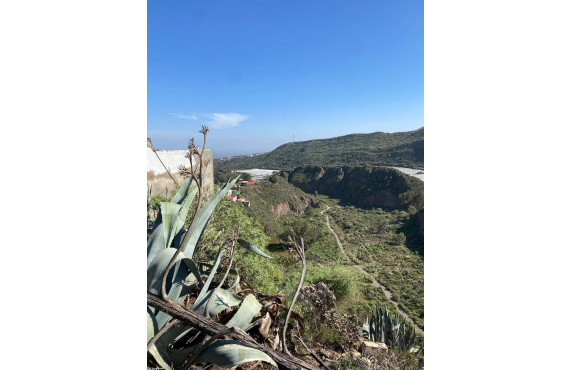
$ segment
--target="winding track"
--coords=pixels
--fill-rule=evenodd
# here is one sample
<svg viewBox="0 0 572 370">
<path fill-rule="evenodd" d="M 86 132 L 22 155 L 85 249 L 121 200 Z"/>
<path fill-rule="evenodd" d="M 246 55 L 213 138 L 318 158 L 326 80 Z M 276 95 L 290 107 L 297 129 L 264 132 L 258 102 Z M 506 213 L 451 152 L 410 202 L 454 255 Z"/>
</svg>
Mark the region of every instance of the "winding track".
<svg viewBox="0 0 572 370">
<path fill-rule="evenodd" d="M 409 322 L 414 326 L 415 330 L 418 335 L 424 335 L 423 330 L 417 326 L 413 320 L 404 312 L 399 308 L 398 303 L 393 300 L 391 292 L 388 290 L 373 277 L 373 276 L 363 269 L 363 265 L 355 264 L 350 258 L 345 251 L 341 242 L 338 236 L 335 232 L 330 225 L 329 220 L 329 216 L 323 213 L 332 208 L 328 205 L 326 209 L 322 210 L 320 213 L 325 216 L 326 220 L 326 224 L 329 230 L 334 236 L 339 247 L 341 251 L 350 262 L 353 263 L 353 267 L 355 267 L 363 273 L 373 279 L 373 286 L 381 288 L 385 296 L 395 307 L 398 312 Z"/>
</svg>

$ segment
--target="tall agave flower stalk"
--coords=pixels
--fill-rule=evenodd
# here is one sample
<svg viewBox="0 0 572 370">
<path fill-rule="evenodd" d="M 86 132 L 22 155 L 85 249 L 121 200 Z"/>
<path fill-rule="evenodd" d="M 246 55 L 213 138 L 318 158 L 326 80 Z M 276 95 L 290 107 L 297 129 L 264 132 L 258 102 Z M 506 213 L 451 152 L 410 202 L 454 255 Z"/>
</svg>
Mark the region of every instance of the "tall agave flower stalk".
<svg viewBox="0 0 572 370">
<path fill-rule="evenodd" d="M 417 338 L 414 327 L 397 313 L 393 315 L 388 311 L 387 307 L 376 306 L 372 311 L 370 319 L 367 316 L 362 328 L 363 336 L 368 340 L 380 343 L 384 343 L 390 348 L 395 348 L 404 351 L 410 351 L 413 347 Z"/>
<path fill-rule="evenodd" d="M 236 309 L 235 313 L 226 325 L 228 328 L 237 327 L 247 331 L 252 325 L 252 320 L 260 311 L 262 306 L 252 294 L 243 298 L 232 291 L 238 284 L 239 277 L 236 271 L 236 281 L 227 289 L 221 288 L 230 270 L 235 246 L 239 245 L 254 253 L 266 258 L 271 258 L 254 245 L 236 237 L 221 248 L 207 276 L 200 273 L 206 269 L 192 259 L 202 234 L 217 205 L 239 177 L 228 183 L 201 207 L 202 194 L 201 190 L 202 178 L 201 167 L 193 169 L 193 156 L 198 157 L 200 164 L 203 151 L 196 150 L 191 139 L 189 146 L 189 157 L 191 168 L 188 172 L 188 176 L 171 200 L 160 204 L 160 210 L 147 242 L 147 292 L 160 296 L 164 293 L 172 301 L 182 305 L 194 286 L 201 289 L 191 307 L 186 308 L 208 317 L 214 316 L 229 308 Z M 276 362 L 265 353 L 232 340 L 214 340 L 208 337 L 201 343 L 195 343 L 188 338 L 195 334 L 195 340 L 201 333 L 153 307 L 147 306 L 147 331 L 148 351 L 156 362 L 162 367 L 168 369 L 190 363 L 210 362 L 223 367 L 234 367 L 246 362 L 255 361 L 264 361 L 276 366 Z M 228 268 L 216 288 L 210 288 L 215 279 L 218 267 L 228 246 L 231 250 L 231 256 Z M 198 193 L 199 197 L 191 224 L 186 231 L 184 225 L 192 203 Z M 206 139 L 208 128 L 204 127 L 201 131 Z M 193 181 L 198 185 L 194 188 L 190 187 Z"/>
</svg>

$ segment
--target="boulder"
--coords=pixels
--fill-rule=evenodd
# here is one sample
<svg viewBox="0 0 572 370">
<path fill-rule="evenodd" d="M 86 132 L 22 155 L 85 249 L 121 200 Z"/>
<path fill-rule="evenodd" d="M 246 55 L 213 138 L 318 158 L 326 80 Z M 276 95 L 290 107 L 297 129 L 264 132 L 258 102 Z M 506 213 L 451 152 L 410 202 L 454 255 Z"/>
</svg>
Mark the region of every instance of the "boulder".
<svg viewBox="0 0 572 370">
<path fill-rule="evenodd" d="M 387 344 L 383 343 L 379 343 L 365 340 L 361 345 L 360 349 L 362 353 L 376 357 L 382 355 L 387 354 L 388 350 Z"/>
</svg>

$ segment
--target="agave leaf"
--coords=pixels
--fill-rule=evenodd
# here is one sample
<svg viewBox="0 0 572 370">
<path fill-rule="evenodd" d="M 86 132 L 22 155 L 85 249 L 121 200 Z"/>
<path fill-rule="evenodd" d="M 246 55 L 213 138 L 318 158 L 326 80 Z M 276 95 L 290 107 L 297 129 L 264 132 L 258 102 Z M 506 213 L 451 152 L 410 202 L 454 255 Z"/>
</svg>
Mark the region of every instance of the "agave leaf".
<svg viewBox="0 0 572 370">
<path fill-rule="evenodd" d="M 175 326 L 166 331 L 156 342 L 156 346 L 160 353 L 164 353 L 167 360 L 168 358 L 168 363 L 172 363 L 174 367 L 181 364 L 184 360 L 186 355 L 186 348 L 182 348 L 181 350 L 176 349 L 175 350 L 171 344 L 176 342 L 177 338 L 182 337 L 184 333 L 188 332 L 192 327 L 185 325 L 181 325 L 179 326 Z"/>
<path fill-rule="evenodd" d="M 219 264 L 221 260 L 222 248 L 221 248 L 218 253 L 215 262 L 207 279 L 203 287 L 199 293 L 195 302 L 192 307 L 195 311 L 195 308 L 207 302 L 203 302 L 204 298 L 211 284 Z"/>
<path fill-rule="evenodd" d="M 167 202 L 161 202 L 160 205 L 161 209 L 164 238 L 166 242 L 164 248 L 169 248 L 177 232 L 178 217 L 182 206 L 179 204 Z"/>
<path fill-rule="evenodd" d="M 193 260 L 189 258 L 186 258 L 182 261 L 186 264 L 187 268 L 195 278 L 197 282 L 202 289 L 203 285 L 200 272 L 197 266 Z"/>
<path fill-rule="evenodd" d="M 147 291 L 153 294 L 159 295 L 161 290 L 161 283 L 163 274 L 176 251 L 174 248 L 166 248 L 159 252 L 155 257 L 148 268 L 147 273 Z M 178 279 L 172 279 L 170 283 L 181 285 L 188 273 L 185 274 L 179 282 Z M 175 263 L 187 258 L 181 251 L 176 258 Z"/>
<path fill-rule="evenodd" d="M 245 345 L 237 341 L 229 340 L 222 340 L 212 344 L 203 351 L 198 357 L 197 362 L 206 362 L 213 363 L 219 366 L 226 367 L 234 367 L 247 362 L 258 361 L 265 361 L 276 367 L 278 367 L 275 361 L 262 351 Z"/>
<path fill-rule="evenodd" d="M 157 253 L 165 248 L 165 241 L 163 229 L 163 224 L 161 223 L 156 227 L 154 228 L 152 232 L 147 241 L 147 258 L 148 268 L 151 263 L 155 257 Z"/>
<path fill-rule="evenodd" d="M 242 301 L 241 297 L 227 290 L 223 289 L 218 289 L 209 307 L 209 314 L 211 317 L 216 315 L 224 310 L 228 308 L 235 307 L 239 306 Z M 206 305 L 211 296 L 216 289 L 211 289 L 204 297 L 204 299 L 199 303 L 193 306 L 192 309 L 203 315 L 205 314 Z"/>
<path fill-rule="evenodd" d="M 177 233 L 182 229 L 186 220 L 187 215 L 193 200 L 195 197 L 198 191 L 198 187 L 195 187 L 184 199 L 181 205 L 181 209 L 178 216 L 177 225 Z"/>
<path fill-rule="evenodd" d="M 236 274 L 236 278 L 234 282 L 229 289 L 230 290 L 234 290 L 238 285 L 240 281 L 240 276 L 237 270 Z"/>
<path fill-rule="evenodd" d="M 362 336 L 367 339 L 370 340 L 371 340 L 371 325 L 370 327 L 368 320 L 368 318 L 367 315 L 364 323 L 362 326 Z"/>
<path fill-rule="evenodd" d="M 250 323 L 243 328 L 244 331 L 248 331 L 254 327 L 261 324 L 261 320 L 259 319 L 252 322 Z"/>
<path fill-rule="evenodd" d="M 187 177 L 189 178 L 185 179 L 171 200 L 172 203 L 181 204 L 185 195 L 186 195 L 188 189 L 191 184 L 192 180 L 192 177 Z"/>
<path fill-rule="evenodd" d="M 229 329 L 234 326 L 244 329 L 250 324 L 255 315 L 259 313 L 262 306 L 258 301 L 253 294 L 248 294 L 244 299 L 239 309 L 231 319 L 226 325 Z"/>
<path fill-rule="evenodd" d="M 159 251 L 169 246 L 174 241 L 176 245 L 173 247 L 177 248 L 183 234 L 181 230 L 184 225 L 185 220 L 193 200 L 197 193 L 199 187 L 195 187 L 186 197 L 178 199 L 174 197 L 175 201 L 167 202 L 165 203 L 178 204 L 176 201 L 180 201 L 182 203 L 179 208 L 176 218 L 175 219 L 174 214 L 167 216 L 171 225 L 166 227 L 162 219 L 163 217 L 163 207 L 161 204 L 161 210 L 158 215 L 152 230 L 152 232 L 148 239 L 147 253 L 148 259 L 148 266 Z M 175 196 L 184 188 L 185 184 L 184 182 L 183 184 Z M 173 211 L 176 211 L 176 207 L 171 205 L 166 207 L 174 208 Z"/>
<path fill-rule="evenodd" d="M 173 247 L 178 248 L 184 237 L 185 232 L 183 228 L 187 217 L 187 215 L 193 200 L 198 192 L 198 187 L 195 187 L 184 199 L 182 203 L 181 209 L 178 216 L 177 222 L 175 223 L 173 233 L 176 234 L 173 241 Z M 177 274 L 179 269 L 178 264 L 175 268 L 175 274 Z"/>
<path fill-rule="evenodd" d="M 166 369 L 170 369 L 170 367 L 167 363 L 168 355 L 163 351 L 158 349 L 157 345 L 158 341 L 149 349 L 149 352 L 157 362 L 160 366 Z M 157 323 L 153 314 L 148 306 L 147 311 L 147 343 L 151 340 L 158 331 L 157 327 Z"/>
<path fill-rule="evenodd" d="M 180 349 L 175 349 L 171 347 L 167 347 L 167 352 L 174 365 L 175 368 L 183 364 L 191 354 L 197 350 L 200 345 L 190 346 L 184 347 Z"/>
<path fill-rule="evenodd" d="M 237 240 L 240 245 L 253 252 L 264 257 L 271 259 L 272 257 L 268 255 L 263 252 L 257 247 L 254 245 L 243 239 L 239 239 Z"/>
<path fill-rule="evenodd" d="M 215 195 L 210 198 L 204 206 L 200 210 L 191 231 L 190 229 L 191 234 L 183 249 L 186 255 L 192 258 L 194 254 L 196 246 L 205 228 L 217 205 L 232 186 L 233 186 L 240 176 L 237 176 L 234 180 L 229 183 Z"/>
<path fill-rule="evenodd" d="M 161 289 L 162 277 L 169 263 L 176 251 L 174 248 L 166 248 L 158 253 L 147 270 L 147 291 L 153 294 L 160 295 Z M 193 262 L 181 252 L 177 257 L 175 261 L 175 266 L 184 261 L 183 267 L 176 272 L 170 272 L 167 281 L 166 288 L 168 296 L 176 302 L 180 296 L 184 286 L 184 282 L 189 272 L 186 266 Z M 171 316 L 161 311 L 156 310 L 156 314 L 159 330 L 171 319 Z M 175 271 L 174 267 L 171 271 Z"/>
<path fill-rule="evenodd" d="M 198 280 L 195 274 L 193 273 L 189 273 L 183 282 L 184 286 L 192 286 L 197 283 L 198 283 Z"/>
</svg>

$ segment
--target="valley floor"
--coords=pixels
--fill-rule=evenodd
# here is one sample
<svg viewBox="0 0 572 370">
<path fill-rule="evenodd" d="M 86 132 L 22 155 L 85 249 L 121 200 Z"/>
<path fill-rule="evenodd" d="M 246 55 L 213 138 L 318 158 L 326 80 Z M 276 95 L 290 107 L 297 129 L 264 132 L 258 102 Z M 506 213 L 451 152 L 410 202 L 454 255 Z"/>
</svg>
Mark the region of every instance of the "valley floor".
<svg viewBox="0 0 572 370">
<path fill-rule="evenodd" d="M 387 300 L 391 302 L 399 313 L 406 318 L 406 320 L 413 324 L 417 333 L 423 335 L 424 333 L 422 329 L 418 327 L 412 319 L 404 312 L 400 309 L 398 303 L 393 300 L 391 292 L 377 281 L 374 277 L 365 270 L 361 264 L 354 263 L 353 266 L 372 279 L 374 288 L 381 288 Z M 322 210 L 320 213 L 325 216 L 327 226 L 329 230 L 334 236 L 339 247 L 341 251 L 346 257 L 348 261 L 353 262 L 349 256 L 347 255 L 339 238 L 335 231 L 331 228 L 328 215 L 323 213 L 327 211 L 332 208 L 328 205 L 326 209 Z"/>
</svg>

